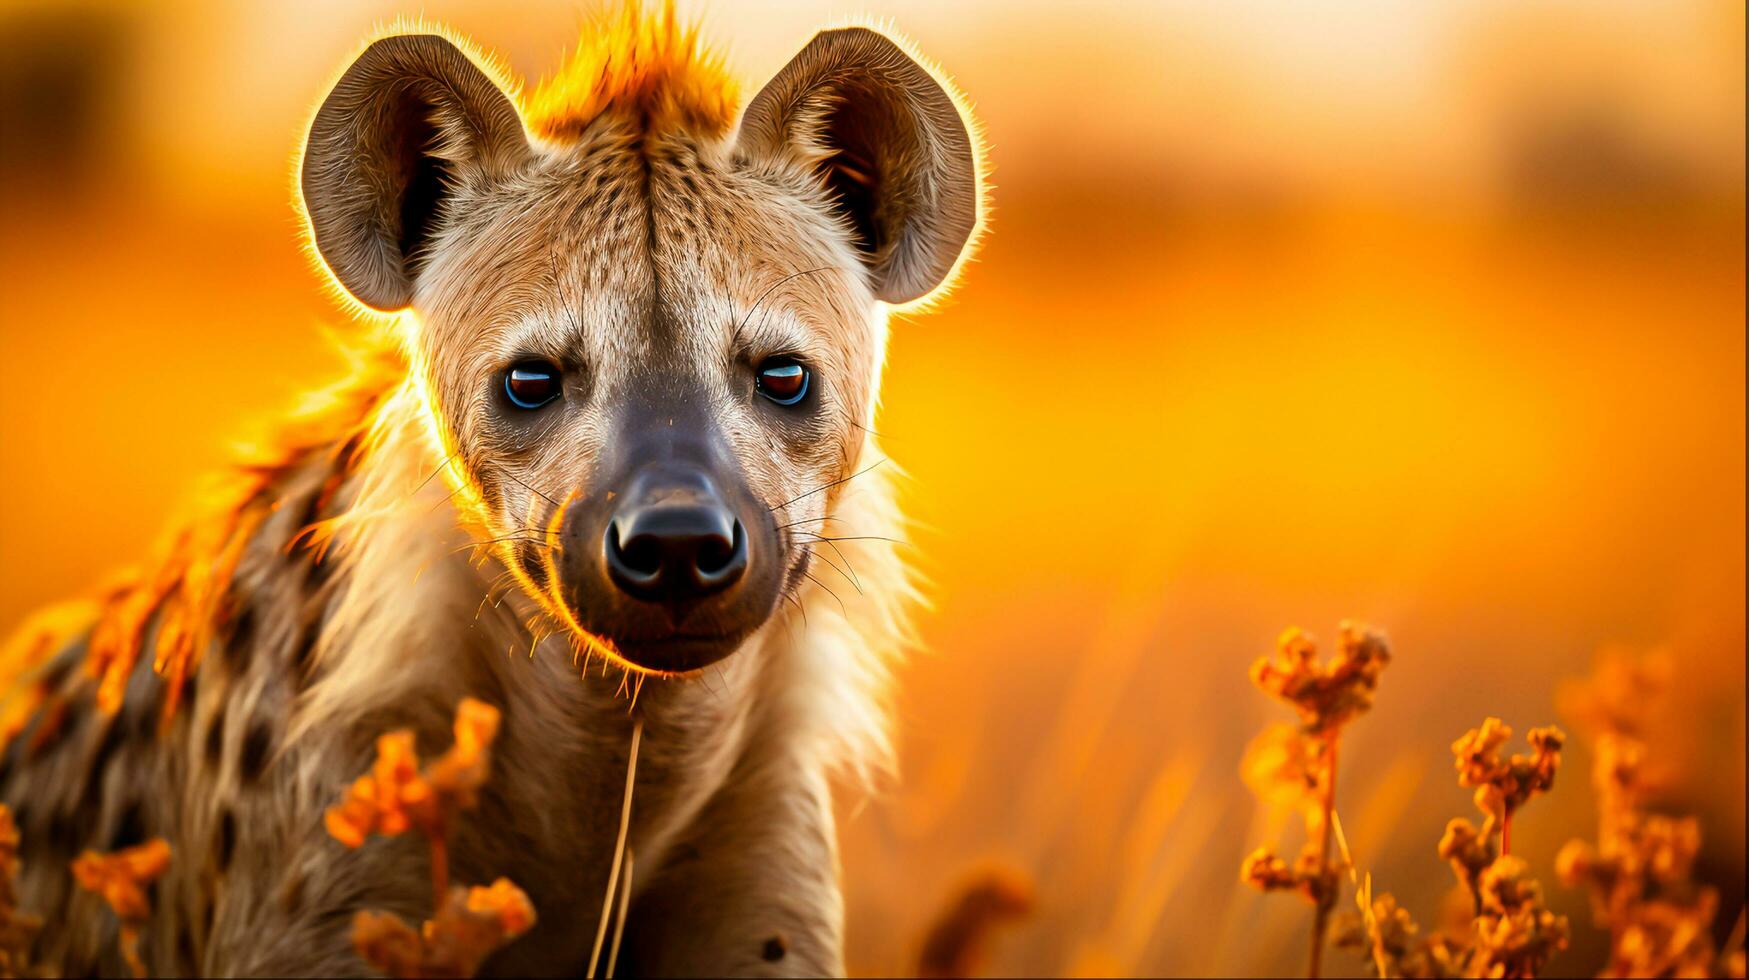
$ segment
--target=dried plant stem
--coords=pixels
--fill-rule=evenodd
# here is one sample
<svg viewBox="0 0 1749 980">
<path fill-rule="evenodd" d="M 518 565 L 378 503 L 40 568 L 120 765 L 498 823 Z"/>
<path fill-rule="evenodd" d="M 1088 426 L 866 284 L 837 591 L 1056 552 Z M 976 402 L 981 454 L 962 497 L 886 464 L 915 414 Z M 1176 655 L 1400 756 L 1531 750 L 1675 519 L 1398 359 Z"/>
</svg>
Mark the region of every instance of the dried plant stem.
<svg viewBox="0 0 1749 980">
<path fill-rule="evenodd" d="M 1353 857 L 1337 813 L 1332 809 L 1332 824 L 1337 844 L 1350 879 L 1356 890 L 1356 903 L 1359 907 L 1366 927 L 1373 961 L 1380 979 L 1388 977 L 1386 957 L 1381 934 L 1374 914 L 1370 871 L 1363 884 L 1359 878 Z"/>
<path fill-rule="evenodd" d="M 594 978 L 605 940 L 609 916 L 617 890 L 622 863 L 626 855 L 626 842 L 643 721 L 640 717 L 635 721 L 632 733 L 618 835 L 594 944 L 586 975 Z"/>
<path fill-rule="evenodd" d="M 609 948 L 605 977 L 610 980 L 614 977 L 618 955 L 621 945 L 628 912 L 630 890 L 634 864 L 634 852 L 628 847 L 625 856 L 625 864 L 624 879 L 621 884 L 620 897 L 612 941 Z"/>
<path fill-rule="evenodd" d="M 1329 913 L 1334 904 L 1334 894 L 1322 891 L 1328 880 L 1329 857 L 1334 809 L 1334 797 L 1337 772 L 1338 734 L 1332 733 L 1326 739 L 1326 776 L 1322 806 L 1322 822 L 1318 856 L 1319 892 L 1314 915 L 1308 976 L 1312 980 L 1318 980 L 1321 974 L 1321 962 Z"/>
</svg>

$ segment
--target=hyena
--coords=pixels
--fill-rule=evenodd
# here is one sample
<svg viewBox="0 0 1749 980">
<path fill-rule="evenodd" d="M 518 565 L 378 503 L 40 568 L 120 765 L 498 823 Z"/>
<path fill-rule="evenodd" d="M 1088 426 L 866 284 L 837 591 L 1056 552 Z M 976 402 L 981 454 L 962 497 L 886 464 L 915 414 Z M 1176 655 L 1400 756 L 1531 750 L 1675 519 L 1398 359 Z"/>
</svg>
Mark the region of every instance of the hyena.
<svg viewBox="0 0 1749 980">
<path fill-rule="evenodd" d="M 414 728 L 422 754 L 442 751 L 457 701 L 476 696 L 503 712 L 489 783 L 451 834 L 451 876 L 462 883 L 509 877 L 530 895 L 540 922 L 486 964 L 496 974 L 580 974 L 586 970 L 613 856 L 634 725 L 643 725 L 627 842 L 635 859 L 620 971 L 647 974 L 840 975 L 843 916 L 829 785 L 880 770 L 888 748 L 883 719 L 891 660 L 908 642 L 912 588 L 887 461 L 872 431 L 890 308 L 934 295 L 959 267 L 981 221 L 980 149 L 963 104 L 938 73 L 881 31 L 856 27 L 819 32 L 742 110 L 719 64 L 672 15 L 629 13 L 586 36 L 569 66 L 526 95 L 491 61 L 445 31 L 407 28 L 366 45 L 315 111 L 302 156 L 299 187 L 315 256 L 382 339 L 364 344 L 356 376 L 278 430 L 269 448 L 232 470 L 152 562 L 117 580 L 86 608 L 26 629 L 7 655 L 17 717 L 0 772 L 0 795 L 22 827 L 21 906 L 46 918 L 34 961 L 64 975 L 121 972 L 115 917 L 69 879 L 69 859 L 164 836 L 174 852 L 138 945 L 153 974 L 368 974 L 348 939 L 358 909 L 388 909 L 415 923 L 433 908 L 428 852 L 415 838 L 378 838 L 350 851 L 326 834 L 322 818 L 389 728 Z"/>
</svg>

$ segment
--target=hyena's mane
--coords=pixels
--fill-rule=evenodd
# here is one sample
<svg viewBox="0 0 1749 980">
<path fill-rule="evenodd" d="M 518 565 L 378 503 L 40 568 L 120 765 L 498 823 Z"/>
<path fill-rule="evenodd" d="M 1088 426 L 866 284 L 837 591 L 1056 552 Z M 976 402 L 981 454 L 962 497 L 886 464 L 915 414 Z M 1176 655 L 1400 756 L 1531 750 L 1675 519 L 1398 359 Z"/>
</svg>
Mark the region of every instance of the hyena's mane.
<svg viewBox="0 0 1749 980">
<path fill-rule="evenodd" d="M 404 362 L 386 345 L 357 354 L 350 376 L 333 387 L 312 393 L 294 410 L 274 418 L 258 437 L 240 447 L 235 462 L 207 481 L 143 561 L 110 574 L 91 598 L 53 606 L 30 618 L 0 649 L 0 750 L 40 713 L 45 720 L 32 727 L 30 751 L 39 750 L 56 736 L 59 725 L 49 723 L 69 708 L 53 702 L 65 692 L 61 677 L 49 669 L 53 657 L 84 638 L 83 668 L 96 684 L 95 706 L 106 715 L 116 715 L 130 696 L 129 678 L 144 657 L 163 682 L 151 692 L 157 728 L 165 731 L 189 697 L 203 654 L 216 643 L 252 626 L 236 580 L 239 563 L 264 523 L 291 501 L 302 507 L 283 556 L 313 582 L 332 574 L 337 561 L 331 550 L 334 529 L 347 508 L 341 494 L 373 448 L 380 407 L 405 378 Z M 313 476 L 318 485 L 294 501 L 286 496 L 287 481 Z"/>
</svg>

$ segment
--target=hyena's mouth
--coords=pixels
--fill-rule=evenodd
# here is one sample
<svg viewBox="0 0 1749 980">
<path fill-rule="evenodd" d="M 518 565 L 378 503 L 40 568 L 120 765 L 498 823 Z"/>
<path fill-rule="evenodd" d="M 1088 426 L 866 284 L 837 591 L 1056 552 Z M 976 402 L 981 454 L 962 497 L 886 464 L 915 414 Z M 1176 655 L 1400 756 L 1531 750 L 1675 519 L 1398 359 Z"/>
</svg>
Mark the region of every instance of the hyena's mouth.
<svg viewBox="0 0 1749 980">
<path fill-rule="evenodd" d="M 571 626 L 603 640 L 631 667 L 654 672 L 681 673 L 698 670 L 732 654 L 768 619 L 779 601 L 779 588 L 786 577 L 773 516 L 738 482 L 716 476 L 703 466 L 669 460 L 639 467 L 618 483 L 620 489 L 570 504 L 556 513 L 550 536 L 558 546 L 545 564 L 552 599 L 562 606 Z"/>
</svg>

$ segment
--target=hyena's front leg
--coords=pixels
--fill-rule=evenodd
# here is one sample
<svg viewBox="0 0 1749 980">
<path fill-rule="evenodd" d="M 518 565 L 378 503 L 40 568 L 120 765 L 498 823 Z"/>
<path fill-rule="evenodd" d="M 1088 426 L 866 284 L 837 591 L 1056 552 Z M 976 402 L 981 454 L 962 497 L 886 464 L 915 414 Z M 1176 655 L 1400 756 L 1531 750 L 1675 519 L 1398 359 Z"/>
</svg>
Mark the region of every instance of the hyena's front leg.
<svg viewBox="0 0 1749 980">
<path fill-rule="evenodd" d="M 826 777 L 792 759 L 776 756 L 742 763 L 671 851 L 656 876 L 641 891 L 629 918 L 624 955 L 635 974 L 653 976 L 842 976 L 842 899 L 837 878 L 836 838 Z"/>
</svg>

